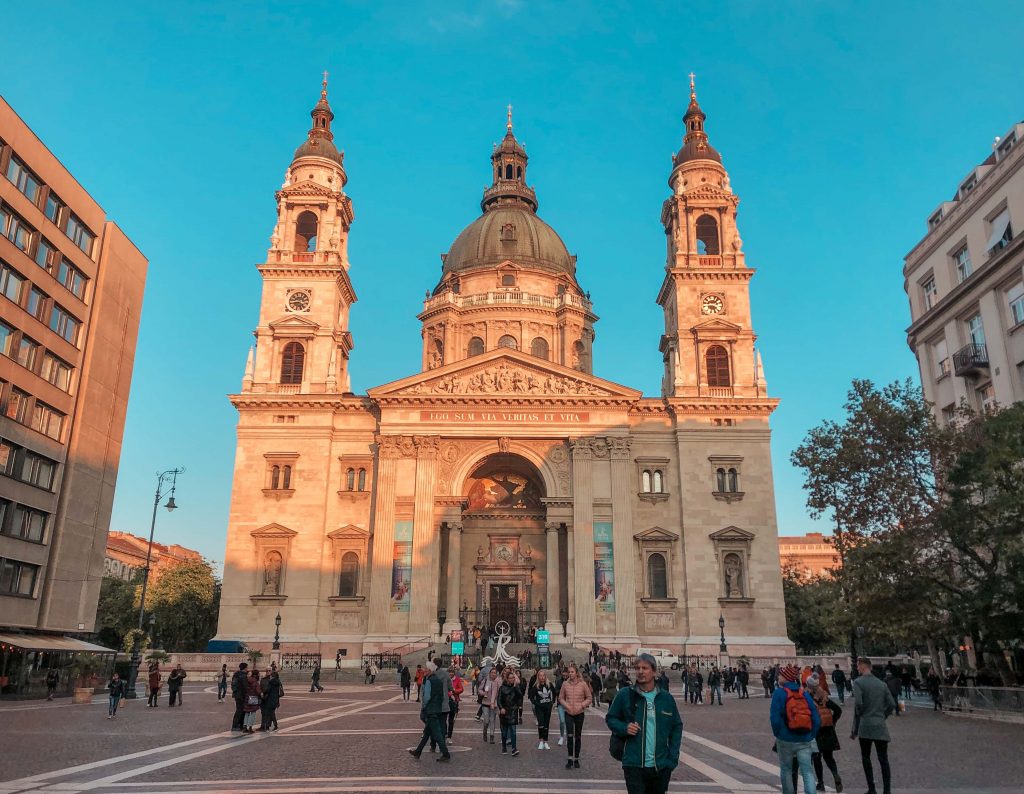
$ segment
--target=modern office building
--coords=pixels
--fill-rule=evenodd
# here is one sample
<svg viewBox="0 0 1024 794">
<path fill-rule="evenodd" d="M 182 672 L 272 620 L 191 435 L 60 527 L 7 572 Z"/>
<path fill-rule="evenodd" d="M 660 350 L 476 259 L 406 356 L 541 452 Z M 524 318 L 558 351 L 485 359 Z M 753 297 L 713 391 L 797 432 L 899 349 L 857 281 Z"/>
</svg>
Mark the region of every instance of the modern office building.
<svg viewBox="0 0 1024 794">
<path fill-rule="evenodd" d="M 994 141 L 991 153 L 960 180 L 951 199 L 942 203 L 928 217 L 926 235 L 905 258 L 904 284 L 910 303 L 912 323 L 908 329 L 908 342 L 917 357 L 925 396 L 935 404 L 940 421 L 949 421 L 961 402 L 978 411 L 1024 400 L 1024 233 L 1024 121 Z"/>
<path fill-rule="evenodd" d="M 0 97 L 0 647 L 4 693 L 23 687 L 45 661 L 45 651 L 73 649 L 63 632 L 92 632 L 104 565 L 107 533 L 115 488 L 148 261 L 15 111 Z"/>
</svg>

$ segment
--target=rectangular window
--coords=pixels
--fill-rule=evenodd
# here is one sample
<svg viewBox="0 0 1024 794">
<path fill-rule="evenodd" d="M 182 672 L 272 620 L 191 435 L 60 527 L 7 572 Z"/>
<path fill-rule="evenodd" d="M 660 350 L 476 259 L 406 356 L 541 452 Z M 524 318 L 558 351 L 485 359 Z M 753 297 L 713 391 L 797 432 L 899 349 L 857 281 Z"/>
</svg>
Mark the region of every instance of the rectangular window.
<svg viewBox="0 0 1024 794">
<path fill-rule="evenodd" d="M 1019 362 L 1017 366 L 1018 377 L 1021 384 L 1024 385 L 1024 362 Z"/>
<path fill-rule="evenodd" d="M 0 234 L 6 237 L 11 215 L 9 211 L 4 205 L 0 204 Z"/>
<path fill-rule="evenodd" d="M 73 367 L 68 363 L 48 352 L 44 354 L 42 366 L 40 374 L 44 379 L 66 392 L 70 392 L 70 384 Z"/>
<path fill-rule="evenodd" d="M 1009 135 L 999 143 L 997 150 L 1000 160 L 1007 155 L 1013 147 L 1017 140 L 1015 131 Z"/>
<path fill-rule="evenodd" d="M 20 304 L 21 296 L 25 279 L 5 262 L 0 262 L 0 291 L 5 296 L 16 304 Z"/>
<path fill-rule="evenodd" d="M 26 309 L 31 315 L 42 322 L 45 322 L 48 296 L 37 288 L 32 286 L 28 299 Z"/>
<path fill-rule="evenodd" d="M 956 409 L 954 404 L 949 404 L 942 409 L 942 417 L 945 424 L 948 425 L 954 422 L 956 415 Z"/>
<path fill-rule="evenodd" d="M 40 347 L 38 343 L 28 337 L 23 335 L 19 343 L 16 358 L 19 364 L 30 370 L 34 370 Z"/>
<path fill-rule="evenodd" d="M 11 212 L 6 235 L 11 242 L 22 251 L 27 253 L 31 245 L 34 231 L 21 217 Z"/>
<path fill-rule="evenodd" d="M 16 453 L 20 448 L 4 439 L 0 439 L 0 473 L 9 476 L 13 474 L 15 462 L 15 457 Z"/>
<path fill-rule="evenodd" d="M 82 272 L 71 264 L 66 258 L 62 258 L 58 271 L 58 280 L 73 294 L 80 299 L 84 299 L 85 287 L 87 279 Z"/>
<path fill-rule="evenodd" d="M 971 275 L 972 269 L 969 253 L 966 245 L 961 248 L 953 255 L 956 271 L 958 284 L 962 282 Z"/>
<path fill-rule="evenodd" d="M 1007 292 L 1007 301 L 1012 325 L 1016 325 L 1024 322 L 1024 282 L 1020 282 L 1010 288 Z"/>
<path fill-rule="evenodd" d="M 38 197 L 40 186 L 40 182 L 29 171 L 23 162 L 15 156 L 11 156 L 7 171 L 7 177 L 31 202 L 35 203 Z"/>
<path fill-rule="evenodd" d="M 987 242 L 986 249 L 989 254 L 994 254 L 1006 246 L 1013 238 L 1008 209 L 1003 209 L 990 223 L 990 236 Z"/>
<path fill-rule="evenodd" d="M 75 245 L 79 247 L 86 255 L 91 255 L 93 241 L 95 237 L 92 233 L 77 216 L 71 213 L 68 218 L 65 232 Z"/>
<path fill-rule="evenodd" d="M 15 505 L 14 508 L 10 530 L 12 536 L 36 542 L 43 542 L 48 515 L 49 514 L 20 505 Z"/>
<path fill-rule="evenodd" d="M 44 211 L 47 218 L 56 225 L 60 226 L 60 218 L 65 206 L 61 200 L 51 191 L 48 196 L 45 204 Z"/>
<path fill-rule="evenodd" d="M 977 390 L 979 406 L 982 411 L 991 411 L 995 409 L 996 405 L 994 387 L 989 384 Z"/>
<path fill-rule="evenodd" d="M 921 284 L 923 305 L 926 311 L 931 309 L 937 301 L 937 287 L 934 277 L 930 277 Z"/>
<path fill-rule="evenodd" d="M 71 344 L 76 345 L 81 323 L 64 309 L 55 303 L 51 312 L 49 327 Z"/>
<path fill-rule="evenodd" d="M 948 357 L 948 351 L 945 339 L 942 339 L 933 345 L 933 353 L 937 377 L 942 378 L 950 373 L 950 361 Z"/>
<path fill-rule="evenodd" d="M 65 415 L 51 406 L 36 400 L 33 411 L 31 427 L 35 430 L 60 442 Z"/>
<path fill-rule="evenodd" d="M 52 486 L 57 463 L 38 454 L 26 451 L 20 479 L 33 485 L 49 490 Z"/>
<path fill-rule="evenodd" d="M 16 330 L 4 323 L 0 322 L 0 354 L 10 357 L 13 351 L 13 337 Z"/>
<path fill-rule="evenodd" d="M 981 316 L 980 313 L 974 315 L 967 320 L 967 324 L 968 336 L 971 343 L 981 346 L 985 344 L 985 335 Z"/>
<path fill-rule="evenodd" d="M 35 260 L 38 265 L 49 272 L 51 272 L 59 253 L 54 245 L 44 238 L 41 238 L 36 252 Z"/>
<path fill-rule="evenodd" d="M 0 559 L 0 593 L 28 596 L 33 596 L 39 566 L 8 559 Z"/>
<path fill-rule="evenodd" d="M 16 388 L 12 387 L 6 406 L 5 415 L 9 418 L 20 423 L 24 423 L 27 411 L 29 396 L 28 394 Z"/>
</svg>

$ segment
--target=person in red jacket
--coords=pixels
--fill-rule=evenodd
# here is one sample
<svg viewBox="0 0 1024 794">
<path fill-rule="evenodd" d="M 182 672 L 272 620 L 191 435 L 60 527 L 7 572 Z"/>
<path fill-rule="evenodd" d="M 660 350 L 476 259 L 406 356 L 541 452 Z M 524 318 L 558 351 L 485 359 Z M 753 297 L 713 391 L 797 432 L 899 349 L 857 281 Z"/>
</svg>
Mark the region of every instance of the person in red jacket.
<svg viewBox="0 0 1024 794">
<path fill-rule="evenodd" d="M 449 708 L 447 724 L 447 738 L 451 744 L 455 721 L 456 716 L 458 712 L 462 694 L 465 690 L 465 686 L 457 668 L 453 664 L 449 669 L 449 675 L 451 682 L 451 688 L 449 691 Z"/>
</svg>

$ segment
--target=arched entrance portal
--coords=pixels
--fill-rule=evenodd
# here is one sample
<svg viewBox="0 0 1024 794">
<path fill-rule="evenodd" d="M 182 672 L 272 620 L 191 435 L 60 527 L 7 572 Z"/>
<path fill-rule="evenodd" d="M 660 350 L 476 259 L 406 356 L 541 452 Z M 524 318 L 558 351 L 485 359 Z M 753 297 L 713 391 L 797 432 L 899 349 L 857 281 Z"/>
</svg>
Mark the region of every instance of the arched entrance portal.
<svg viewBox="0 0 1024 794">
<path fill-rule="evenodd" d="M 511 627 L 514 641 L 530 641 L 534 630 L 544 625 L 546 619 L 545 590 L 545 508 L 541 498 L 546 496 L 542 476 L 531 463 L 516 454 L 500 453 L 488 457 L 477 466 L 464 484 L 465 506 L 462 513 L 465 548 L 475 550 L 475 557 L 468 555 L 472 561 L 472 575 L 464 577 L 463 621 L 470 629 L 475 625 L 492 631 L 498 622 L 505 621 Z"/>
</svg>

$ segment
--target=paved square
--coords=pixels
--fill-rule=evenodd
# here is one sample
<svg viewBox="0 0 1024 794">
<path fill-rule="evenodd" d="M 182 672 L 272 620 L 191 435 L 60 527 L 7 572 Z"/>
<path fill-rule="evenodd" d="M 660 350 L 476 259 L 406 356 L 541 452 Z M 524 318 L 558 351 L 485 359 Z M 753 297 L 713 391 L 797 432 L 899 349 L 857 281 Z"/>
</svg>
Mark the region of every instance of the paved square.
<svg viewBox="0 0 1024 794">
<path fill-rule="evenodd" d="M 126 704 L 114 720 L 106 720 L 106 699 L 98 697 L 87 707 L 66 702 L 5 704 L 0 709 L 0 792 L 111 792 L 143 794 L 172 793 L 286 792 L 292 794 L 326 792 L 472 792 L 521 794 L 607 794 L 624 791 L 620 769 L 608 753 L 603 714 L 592 709 L 586 719 L 580 770 L 565 770 L 565 752 L 553 742 L 551 751 L 538 751 L 536 731 L 528 709 L 519 732 L 519 757 L 501 756 L 500 745 L 483 744 L 474 708 L 466 703 L 456 722 L 452 763 L 436 764 L 428 752 L 418 762 L 407 753 L 421 734 L 417 702 L 404 703 L 395 684 L 359 685 L 326 683 L 326 692 L 311 695 L 302 682 L 287 682 L 277 733 L 244 736 L 229 732 L 233 703 L 218 704 L 213 686 L 186 688 L 183 707 L 150 709 L 143 698 Z M 1005 794 L 1024 791 L 1024 726 L 942 717 L 918 700 L 904 716 L 890 721 L 895 792 L 907 794 L 946 792 Z M 745 702 L 727 696 L 724 707 L 681 704 L 684 721 L 683 762 L 674 775 L 671 793 L 775 792 L 780 790 L 767 717 L 767 700 L 755 694 Z M 860 794 L 866 789 L 855 744 L 845 739 L 837 757 L 847 790 Z M 844 736 L 850 724 L 844 714 L 839 733 Z"/>
</svg>

